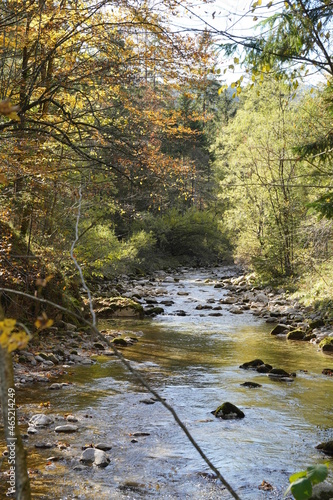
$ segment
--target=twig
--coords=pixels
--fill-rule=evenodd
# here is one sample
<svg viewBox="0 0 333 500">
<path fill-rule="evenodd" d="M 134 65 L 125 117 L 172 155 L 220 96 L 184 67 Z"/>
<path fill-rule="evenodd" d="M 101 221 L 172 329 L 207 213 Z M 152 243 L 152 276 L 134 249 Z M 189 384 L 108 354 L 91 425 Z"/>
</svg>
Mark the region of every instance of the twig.
<svg viewBox="0 0 333 500">
<path fill-rule="evenodd" d="M 12 293 L 56 308 L 67 314 L 79 319 L 81 322 L 90 327 L 93 332 L 111 348 L 122 363 L 141 383 L 150 393 L 154 395 L 157 400 L 171 413 L 174 419 L 185 434 L 193 446 L 198 452 L 210 469 L 215 473 L 217 477 L 233 497 L 237 500 L 241 500 L 230 484 L 226 481 L 220 472 L 209 459 L 195 440 L 185 425 L 180 419 L 174 409 L 153 389 L 139 372 L 131 366 L 129 362 L 125 359 L 118 349 L 109 341 L 107 337 L 102 334 L 95 326 L 80 315 L 65 308 L 51 301 L 28 294 L 27 293 L 11 289 L 1 287 L 0 292 Z"/>
</svg>

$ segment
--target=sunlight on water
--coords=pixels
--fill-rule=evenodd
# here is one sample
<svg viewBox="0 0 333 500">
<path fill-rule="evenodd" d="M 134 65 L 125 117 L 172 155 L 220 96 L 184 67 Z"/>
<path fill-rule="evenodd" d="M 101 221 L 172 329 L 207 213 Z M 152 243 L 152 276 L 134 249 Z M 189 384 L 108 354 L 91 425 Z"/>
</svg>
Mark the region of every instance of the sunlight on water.
<svg viewBox="0 0 333 500">
<path fill-rule="evenodd" d="M 151 320 L 122 322 L 124 329 L 145 332 L 135 346 L 123 349 L 124 354 L 162 396 L 171 404 L 210 458 L 243 499 L 255 500 L 271 498 L 282 499 L 290 474 L 312 464 L 328 461 L 314 448 L 321 440 L 333 439 L 332 422 L 332 379 L 321 374 L 323 368 L 332 365 L 332 359 L 318 352 L 312 344 L 291 342 L 269 335 L 270 326 L 247 312 L 241 315 L 232 315 L 224 304 L 220 317 L 209 316 L 210 310 L 199 310 L 195 308 L 209 299 L 218 301 L 226 292 L 222 289 L 215 289 L 212 283 L 204 283 L 210 275 L 205 271 L 185 275 L 178 283 L 164 283 L 165 296 L 176 301 L 173 306 L 166 308 L 166 314 Z M 80 421 L 80 434 L 68 437 L 70 450 L 65 453 L 65 461 L 55 463 L 52 472 L 45 467 L 45 458 L 51 454 L 48 450 L 30 456 L 30 466 L 41 468 L 41 478 L 32 480 L 36 498 L 129 499 L 145 498 L 196 499 L 204 500 L 230 498 L 221 486 L 199 473 L 209 473 L 208 468 L 161 404 L 144 404 L 151 397 L 115 358 L 101 357 L 94 367 L 75 367 L 69 380 L 75 384 L 70 390 L 56 393 L 48 391 L 43 387 L 27 389 L 18 397 L 26 405 L 45 399 L 51 400 L 52 413 L 75 413 Z M 83 443 L 112 442 L 111 465 L 102 470 L 91 467 L 74 470 Z M 289 383 L 278 382 L 256 372 L 240 370 L 239 365 L 254 358 L 260 358 L 276 367 L 297 373 L 295 380 Z M 238 421 L 225 421 L 215 418 L 210 412 L 224 401 L 231 401 L 244 411 L 245 419 Z M 52 485 L 54 473 L 62 477 L 63 497 Z M 269 493 L 257 490 L 263 479 L 273 485 L 274 490 Z M 263 385 L 258 389 L 249 389 L 239 385 L 245 381 L 254 381 Z M 121 328 L 118 322 L 109 321 L 99 326 Z M 132 444 L 133 432 L 145 432 L 151 435 L 138 437 Z M 176 310 L 184 310 L 188 316 L 176 316 Z M 176 295 L 180 291 L 190 295 Z"/>
</svg>

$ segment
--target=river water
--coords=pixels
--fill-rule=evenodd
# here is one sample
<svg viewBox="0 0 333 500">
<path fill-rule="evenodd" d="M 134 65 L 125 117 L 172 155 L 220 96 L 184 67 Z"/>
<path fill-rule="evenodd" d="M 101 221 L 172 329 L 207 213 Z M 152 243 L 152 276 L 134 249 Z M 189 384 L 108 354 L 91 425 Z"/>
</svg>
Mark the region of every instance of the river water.
<svg viewBox="0 0 333 500">
<path fill-rule="evenodd" d="M 332 378 L 322 375 L 323 368 L 332 367 L 333 360 L 308 343 L 288 341 L 268 334 L 272 327 L 248 311 L 240 315 L 231 314 L 226 304 L 218 311 L 195 309 L 199 304 L 204 305 L 209 301 L 214 308 L 227 290 L 214 288 L 214 282 L 226 270 L 219 269 L 212 271 L 188 271 L 178 276 L 180 282 L 162 282 L 157 285 L 165 290 L 165 298 L 174 300 L 174 305 L 165 308 L 165 315 L 142 321 L 104 321 L 101 327 L 115 327 L 138 332 L 139 343 L 123 349 L 123 353 L 168 403 L 173 406 L 198 443 L 243 500 L 282 499 L 290 474 L 313 464 L 327 462 L 327 458 L 314 448 L 319 442 L 333 439 L 332 420 Z M 49 413 L 61 415 L 71 413 L 79 418 L 80 433 L 63 437 L 69 446 L 65 451 L 44 450 L 38 451 L 31 447 L 39 439 L 35 436 L 28 439 L 29 466 L 41 472 L 32 476 L 33 499 L 143 499 L 147 498 L 212 500 L 231 498 L 230 494 L 207 474 L 211 472 L 161 403 L 147 404 L 151 396 L 116 359 L 101 356 L 95 365 L 74 367 L 64 380 L 74 383 L 70 388 L 59 391 L 48 391 L 44 386 L 18 391 L 17 398 L 27 411 L 36 412 L 36 402 L 51 401 Z M 80 466 L 78 460 L 82 445 L 99 442 L 111 443 L 110 465 L 104 469 Z M 278 382 L 256 372 L 241 370 L 238 365 L 259 357 L 265 362 L 297 374 L 293 382 Z M 243 420 L 228 421 L 215 418 L 210 412 L 226 400 L 235 404 L 246 414 Z M 240 386 L 245 381 L 255 381 L 263 386 L 254 390 Z M 261 491 L 258 487 L 264 480 L 273 486 L 273 491 Z M 44 459 L 55 454 L 63 457 L 59 462 L 49 463 Z M 176 310 L 186 310 L 187 316 L 178 316 Z M 148 433 L 148 436 L 132 436 L 136 432 Z M 55 442 L 60 437 L 53 435 L 49 438 Z M 223 316 L 211 316 L 217 311 Z"/>
</svg>

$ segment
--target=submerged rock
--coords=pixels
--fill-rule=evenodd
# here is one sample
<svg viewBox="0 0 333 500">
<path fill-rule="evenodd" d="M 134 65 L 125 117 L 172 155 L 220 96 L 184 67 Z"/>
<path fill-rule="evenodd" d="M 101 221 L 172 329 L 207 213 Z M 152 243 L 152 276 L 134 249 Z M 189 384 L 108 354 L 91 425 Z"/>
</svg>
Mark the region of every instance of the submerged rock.
<svg viewBox="0 0 333 500">
<path fill-rule="evenodd" d="M 274 368 L 270 365 L 265 363 L 262 365 L 260 365 L 256 367 L 256 371 L 259 373 L 268 373 Z"/>
<path fill-rule="evenodd" d="M 245 417 L 245 414 L 236 406 L 229 402 L 225 402 L 212 412 L 211 412 L 215 417 L 225 419 L 241 419 Z"/>
<path fill-rule="evenodd" d="M 260 359 L 254 359 L 254 360 L 247 362 L 243 363 L 239 368 L 244 369 L 256 369 L 257 367 L 266 364 Z"/>
<path fill-rule="evenodd" d="M 296 377 L 296 374 L 294 373 L 290 374 L 283 369 L 275 368 L 274 368 L 268 373 L 268 377 L 273 378 L 280 379 L 284 379 L 289 381 L 293 381 L 293 378 L 291 377 Z"/>
<path fill-rule="evenodd" d="M 249 381 L 245 382 L 239 385 L 246 387 L 253 388 L 257 388 L 262 387 L 262 385 L 254 382 L 250 382 Z"/>
</svg>

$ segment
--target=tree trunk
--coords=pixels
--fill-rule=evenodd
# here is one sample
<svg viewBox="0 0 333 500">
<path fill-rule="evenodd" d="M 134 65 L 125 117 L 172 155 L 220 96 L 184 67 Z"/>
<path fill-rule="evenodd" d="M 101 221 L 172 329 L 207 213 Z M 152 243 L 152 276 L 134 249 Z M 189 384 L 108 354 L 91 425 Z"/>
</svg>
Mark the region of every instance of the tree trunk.
<svg viewBox="0 0 333 500">
<path fill-rule="evenodd" d="M 18 426 L 15 398 L 14 373 L 13 372 L 12 355 L 5 349 L 0 346 L 0 394 L 5 436 L 9 453 L 8 457 L 9 469 L 10 473 L 7 480 L 8 488 L 7 493 L 15 493 L 16 500 L 31 500 L 30 484 L 27 470 L 26 459 L 26 453 L 24 449 Z M 0 320 L 4 319 L 3 318 L 2 310 L 0 306 Z"/>
</svg>

